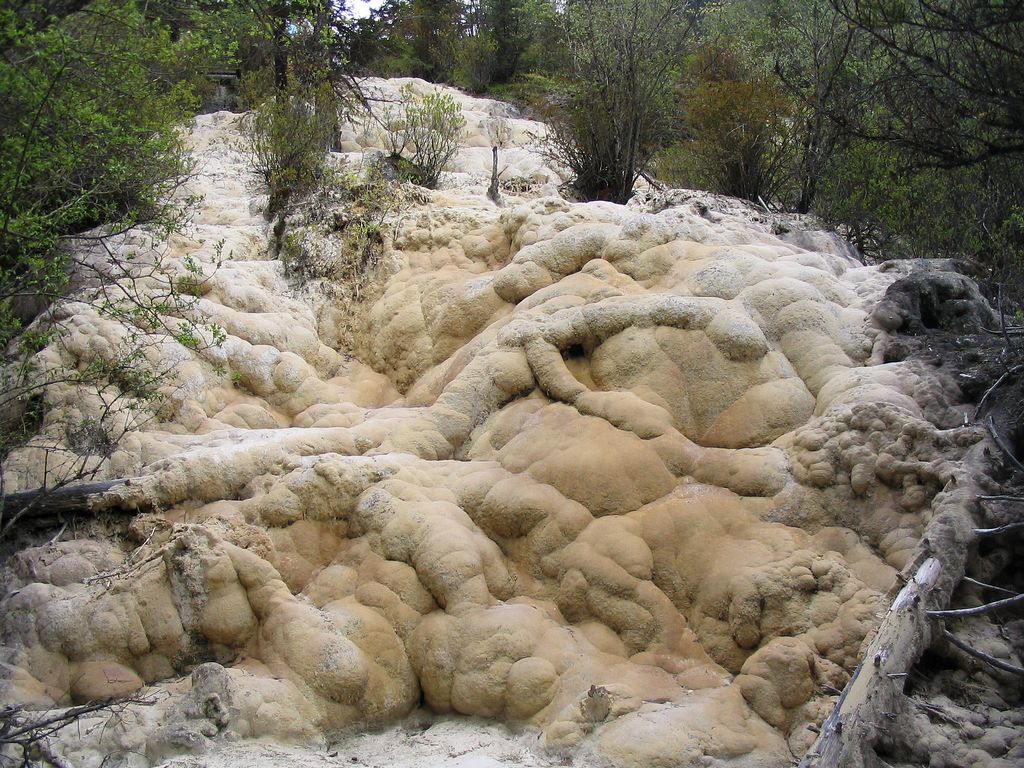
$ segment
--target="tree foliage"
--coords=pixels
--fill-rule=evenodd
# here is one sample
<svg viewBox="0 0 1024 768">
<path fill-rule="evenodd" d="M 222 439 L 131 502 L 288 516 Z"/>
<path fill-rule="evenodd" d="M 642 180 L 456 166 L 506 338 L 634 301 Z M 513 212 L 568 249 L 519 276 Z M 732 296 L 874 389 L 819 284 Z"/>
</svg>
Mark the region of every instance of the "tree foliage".
<svg viewBox="0 0 1024 768">
<path fill-rule="evenodd" d="M 506 83 L 524 73 L 550 72 L 560 53 L 560 17 L 552 0 L 388 0 L 368 18 L 355 20 L 348 33 L 350 60 L 357 70 L 382 76 L 415 76 L 438 82 L 449 82 L 480 93 L 493 84 Z"/>
<path fill-rule="evenodd" d="M 560 108 L 551 115 L 551 154 L 573 172 L 573 185 L 582 198 L 626 202 L 657 149 L 666 144 L 672 128 L 673 89 L 695 22 L 688 0 L 576 0 L 567 7 L 566 36 L 571 59 L 571 82 Z"/>
<path fill-rule="evenodd" d="M 729 128 L 737 116 L 767 112 L 781 91 L 789 101 L 792 115 L 782 121 L 758 121 L 774 138 L 768 146 L 789 146 L 788 159 L 779 170 L 784 178 L 765 198 L 783 208 L 815 213 L 843 231 L 869 255 L 884 257 L 941 255 L 972 259 L 990 269 L 993 281 L 1017 281 L 1024 265 L 1024 244 L 1017 223 L 1023 194 L 1024 68 L 1024 7 L 1019 3 L 984 3 L 960 0 L 730 0 L 703 16 L 703 42 L 726 48 L 752 78 L 760 78 L 765 85 L 733 100 L 734 111 L 712 112 L 693 134 L 711 142 L 716 135 L 739 136 Z M 704 147 L 697 141 L 676 147 L 661 166 L 690 169 L 700 164 Z M 703 101 L 684 89 L 683 116 L 690 120 Z"/>
<path fill-rule="evenodd" d="M 667 181 L 755 201 L 776 198 L 790 182 L 794 154 L 797 150 L 792 124 L 797 118 L 793 104 L 775 79 L 746 65 L 733 50 L 718 44 L 706 44 L 694 58 L 681 88 L 679 118 L 685 134 L 684 139 L 662 154 L 657 165 L 660 176 Z"/>
<path fill-rule="evenodd" d="M 894 249 L 918 255 L 954 255 L 974 259 L 990 271 L 991 281 L 1016 286 L 1011 292 L 1024 295 L 1024 238 L 1018 225 L 1024 188 L 1024 6 L 1020 2 L 992 3 L 969 0 L 904 0 L 898 3 L 857 0 L 832 0 L 837 15 L 858 34 L 862 55 L 870 64 L 859 72 L 858 109 L 829 113 L 829 117 L 851 138 L 851 153 L 874 152 L 891 166 L 887 177 L 873 180 L 888 191 L 866 201 L 871 212 L 867 217 L 897 235 Z M 891 197 L 907 200 L 902 216 L 892 217 Z M 846 189 L 825 201 L 841 211 Z M 837 178 L 850 177 L 850 163 L 837 165 Z"/>
<path fill-rule="evenodd" d="M 869 53 L 880 63 L 862 85 L 886 109 L 886 118 L 866 125 L 848 119 L 843 123 L 861 135 L 903 148 L 940 167 L 957 167 L 1024 153 L 1024 4 L 1017 2 L 982 2 L 978 0 L 901 0 L 895 3 L 878 0 L 833 0 L 836 10 L 849 25 L 865 34 Z"/>
<path fill-rule="evenodd" d="M 328 178 L 326 156 L 339 121 L 341 106 L 336 93 L 329 83 L 307 85 L 293 80 L 283 88 L 273 88 L 256 98 L 258 105 L 243 118 L 242 130 L 253 168 L 265 184 L 268 192 L 267 217 L 288 213 L 291 207 L 321 187 Z"/>
<path fill-rule="evenodd" d="M 114 220 L 127 224 L 166 220 L 175 213 L 167 202 L 168 193 L 186 170 L 185 157 L 176 128 L 190 102 L 189 82 L 166 83 L 160 75 L 176 63 L 164 29 L 150 26 L 144 35 L 138 32 L 146 23 L 134 6 L 103 1 L 91 5 L 89 13 L 77 14 L 41 27 L 19 23 L 13 11 L 0 11 L 8 51 L 0 63 L 0 189 L 0 249 L 4 281 L 24 287 L 25 277 L 42 269 L 39 279 L 46 283 L 60 277 L 40 261 L 65 235 Z"/>
<path fill-rule="evenodd" d="M 460 135 L 465 122 L 458 104 L 450 95 L 434 90 L 418 97 L 409 86 L 402 88 L 402 102 L 387 106 L 378 116 L 384 142 L 389 152 L 389 159 L 403 179 L 428 188 L 435 187 L 443 170 L 458 150 Z"/>
<path fill-rule="evenodd" d="M 779 188 L 780 201 L 802 213 L 809 212 L 814 204 L 819 182 L 834 156 L 843 149 L 849 135 L 835 118 L 840 115 L 854 115 L 860 107 L 859 94 L 866 71 L 872 67 L 870 59 L 863 54 L 856 31 L 824 0 L 744 0 L 724 6 L 708 17 L 716 22 L 710 34 L 729 36 L 729 48 L 744 59 L 747 66 L 759 70 L 769 83 L 768 98 L 780 91 L 786 94 L 792 107 L 792 115 L 785 129 L 794 152 L 789 172 L 791 184 Z"/>
<path fill-rule="evenodd" d="M 195 76 L 202 46 L 194 38 L 175 38 L 170 29 L 131 1 L 109 0 L 76 3 L 34 0 L 0 10 L 0 338 L 5 360 L 0 372 L 0 459 L 30 439 L 36 441 L 52 464 L 51 480 L 66 481 L 90 473 L 106 458 L 121 431 L 157 407 L 166 374 L 147 352 L 162 337 L 196 348 L 214 340 L 215 332 L 188 321 L 190 290 L 206 279 L 196 265 L 186 266 L 184 275 L 168 271 L 158 250 L 124 248 L 124 232 L 141 227 L 149 233 L 136 239 L 159 242 L 188 216 L 189 198 L 173 194 L 189 170 L 179 128 L 195 104 Z M 85 350 L 70 348 L 69 324 L 74 301 L 122 329 L 119 337 Z M 79 388 L 83 405 L 72 420 L 56 423 L 48 411 L 47 393 L 54 387 Z"/>
</svg>

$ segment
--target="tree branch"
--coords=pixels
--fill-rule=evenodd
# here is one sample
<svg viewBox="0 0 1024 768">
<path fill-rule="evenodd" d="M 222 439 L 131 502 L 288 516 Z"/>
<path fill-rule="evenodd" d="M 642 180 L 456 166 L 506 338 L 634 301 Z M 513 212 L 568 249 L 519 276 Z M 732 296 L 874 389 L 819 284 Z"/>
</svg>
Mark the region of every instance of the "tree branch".
<svg viewBox="0 0 1024 768">
<path fill-rule="evenodd" d="M 985 662 L 996 668 L 1014 675 L 1024 677 L 1024 668 L 1018 667 L 1010 664 L 972 647 L 962 640 L 944 628 L 942 629 L 943 635 L 949 642 L 969 655 Z"/>
<path fill-rule="evenodd" d="M 941 610 L 935 610 L 927 611 L 927 615 L 932 618 L 946 618 L 981 615 L 994 611 L 1022 604 L 1024 604 L 1024 594 L 1012 597 L 979 606 L 968 608 Z"/>
</svg>

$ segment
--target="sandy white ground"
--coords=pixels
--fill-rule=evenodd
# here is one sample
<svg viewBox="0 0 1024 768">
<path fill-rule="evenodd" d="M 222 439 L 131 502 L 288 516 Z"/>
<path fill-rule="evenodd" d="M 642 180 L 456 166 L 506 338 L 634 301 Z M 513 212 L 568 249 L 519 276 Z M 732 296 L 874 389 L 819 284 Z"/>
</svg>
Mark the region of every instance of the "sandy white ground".
<svg viewBox="0 0 1024 768">
<path fill-rule="evenodd" d="M 597 764 L 583 755 L 576 755 L 571 761 L 556 753 L 543 754 L 538 746 L 539 732 L 532 730 L 513 731 L 501 724 L 479 718 L 439 717 L 420 711 L 399 723 L 375 732 L 353 734 L 339 737 L 323 750 L 300 749 L 261 741 L 249 741 L 226 745 L 213 754 L 175 758 L 162 765 L 182 768 L 232 768 L 243 765 L 258 768 L 285 766 L 292 768 L 326 768 L 330 766 L 351 766 L 355 768 L 429 768 L 436 765 L 451 768 L 506 768 L 513 765 L 528 768 L 544 768 L 568 765 L 584 766 Z"/>
</svg>

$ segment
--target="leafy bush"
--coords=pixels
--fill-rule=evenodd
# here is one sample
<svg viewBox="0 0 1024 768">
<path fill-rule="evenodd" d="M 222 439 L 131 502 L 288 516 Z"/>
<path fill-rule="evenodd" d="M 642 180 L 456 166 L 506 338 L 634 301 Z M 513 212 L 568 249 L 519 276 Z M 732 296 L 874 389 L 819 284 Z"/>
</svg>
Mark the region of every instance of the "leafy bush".
<svg viewBox="0 0 1024 768">
<path fill-rule="evenodd" d="M 498 64 L 497 58 L 498 46 L 494 39 L 487 33 L 482 33 L 463 40 L 456 55 L 455 83 L 460 87 L 474 93 L 483 93 L 492 81 Z"/>
<path fill-rule="evenodd" d="M 133 3 L 95 0 L 56 12 L 53 3 L 29 2 L 0 10 L 0 222 L 0 343 L 6 355 L 0 371 L 0 461 L 27 444 L 43 453 L 43 474 L 53 487 L 94 473 L 124 431 L 155 413 L 170 371 L 161 366 L 152 348 L 170 337 L 196 349 L 214 338 L 214 332 L 187 321 L 192 297 L 181 285 L 200 291 L 204 277 L 193 270 L 176 277 L 157 251 L 129 252 L 111 245 L 123 233 L 143 225 L 157 242 L 186 220 L 192 200 L 173 195 L 190 169 L 179 129 L 195 104 L 189 46 Z M 67 300 L 89 305 L 97 315 L 123 329 L 117 341 L 85 350 L 69 348 Z M 62 424 L 50 408 L 53 386 L 81 393 L 79 415 Z M 0 504 L 0 539 L 15 523 Z"/>
<path fill-rule="evenodd" d="M 392 105 L 378 116 L 384 144 L 389 153 L 389 160 L 402 178 L 428 188 L 436 187 L 441 172 L 457 152 L 462 128 L 466 125 L 458 104 L 452 96 L 438 91 L 432 91 L 419 98 L 408 85 L 402 88 L 402 102 L 398 105 Z"/>
<path fill-rule="evenodd" d="M 274 91 L 243 119 L 242 129 L 244 138 L 249 150 L 252 166 L 266 184 L 269 196 L 267 216 L 287 213 L 291 206 L 323 186 L 328 176 L 327 153 L 338 123 L 339 99 L 328 83 L 310 86 L 292 81 L 288 88 Z"/>
<path fill-rule="evenodd" d="M 816 212 L 829 224 L 840 229 L 863 253 L 872 258 L 922 258 L 947 257 L 972 259 L 984 268 L 990 283 L 1004 283 L 1012 297 L 1024 296 L 1024 228 L 1019 201 L 1024 197 L 1024 163 L 1011 158 L 964 168 L 947 169 L 910 166 L 903 152 L 891 146 L 859 138 L 834 157 L 828 174 L 821 179 Z"/>
<path fill-rule="evenodd" d="M 645 172 L 654 154 L 668 143 L 674 122 L 672 118 L 673 84 L 678 80 L 678 68 L 689 47 L 694 20 L 688 0 L 581 0 L 568 5 L 566 21 L 573 79 L 569 91 L 548 118 L 550 128 L 546 150 L 550 158 L 567 167 L 573 174 L 572 186 L 586 200 L 602 199 L 620 203 L 628 202 L 637 179 Z"/>
<path fill-rule="evenodd" d="M 102 224 L 117 223 L 121 228 L 149 222 L 173 226 L 182 212 L 167 199 L 187 171 L 186 153 L 176 129 L 193 102 L 188 84 L 169 85 L 156 74 L 171 68 L 177 54 L 165 29 L 147 22 L 131 4 L 94 2 L 88 11 L 34 22 L 21 20 L 11 9 L 0 12 L 0 147 L 0 300 L 33 290 L 58 294 L 66 276 L 54 247 L 65 237 Z"/>
<path fill-rule="evenodd" d="M 659 177 L 676 185 L 699 188 L 756 202 L 760 198 L 774 200 L 792 179 L 796 144 L 792 127 L 796 120 L 795 107 L 772 78 L 747 69 L 735 53 L 719 46 L 705 46 L 695 58 L 681 96 L 681 122 L 686 138 L 662 154 L 656 163 Z"/>
<path fill-rule="evenodd" d="M 512 103 L 525 115 L 529 117 L 547 115 L 552 109 L 556 94 L 565 91 L 566 83 L 554 77 L 543 74 L 530 72 L 518 75 L 513 79 L 505 83 L 494 83 L 488 89 L 489 98 Z"/>
</svg>

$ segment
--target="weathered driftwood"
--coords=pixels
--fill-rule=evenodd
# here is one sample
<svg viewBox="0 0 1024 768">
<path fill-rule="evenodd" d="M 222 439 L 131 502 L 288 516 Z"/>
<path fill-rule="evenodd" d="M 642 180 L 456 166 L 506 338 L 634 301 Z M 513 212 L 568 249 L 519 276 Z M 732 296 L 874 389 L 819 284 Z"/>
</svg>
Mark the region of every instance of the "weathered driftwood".
<svg viewBox="0 0 1024 768">
<path fill-rule="evenodd" d="M 2 496 L 2 509 L 5 526 L 16 522 L 20 525 L 35 525 L 46 524 L 74 515 L 95 515 L 99 500 L 112 489 L 138 482 L 141 478 L 122 478 L 111 480 L 72 484 L 56 488 L 38 489 Z M 138 509 L 106 504 L 104 509 L 114 512 L 136 513 Z"/>
<path fill-rule="evenodd" d="M 940 581 L 944 567 L 937 558 L 929 557 L 922 562 L 906 585 L 900 590 L 878 628 L 861 663 L 857 667 L 832 712 L 823 724 L 818 740 L 799 764 L 805 768 L 851 768 L 864 765 L 864 753 L 877 741 L 887 717 L 899 711 L 904 683 L 907 675 L 927 646 L 930 638 L 927 608 L 938 600 L 944 603 Z"/>
<path fill-rule="evenodd" d="M 915 556 L 903 571 L 903 584 L 874 633 L 865 643 L 867 650 L 832 712 L 823 724 L 817 740 L 799 764 L 804 768 L 866 768 L 881 765 L 877 750 L 902 737 L 894 725 L 906 710 L 907 701 L 903 689 L 910 672 L 933 641 L 942 637 L 941 622 L 928 616 L 928 612 L 947 609 L 954 590 L 964 577 L 970 545 L 978 540 L 974 515 L 991 456 L 989 441 L 981 441 L 969 450 L 961 466 L 932 505 L 933 515 L 927 526 Z"/>
</svg>

